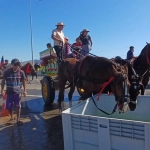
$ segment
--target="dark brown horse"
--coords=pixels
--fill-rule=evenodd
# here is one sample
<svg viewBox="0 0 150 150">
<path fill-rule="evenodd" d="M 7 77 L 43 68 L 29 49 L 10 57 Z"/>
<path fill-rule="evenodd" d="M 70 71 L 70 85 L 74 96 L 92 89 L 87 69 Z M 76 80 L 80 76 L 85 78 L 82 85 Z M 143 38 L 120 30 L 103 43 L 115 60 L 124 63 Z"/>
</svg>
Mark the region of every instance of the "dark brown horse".
<svg viewBox="0 0 150 150">
<path fill-rule="evenodd" d="M 137 98 L 140 93 L 141 93 L 141 96 L 144 91 L 144 88 L 142 84 L 142 79 L 136 72 L 132 66 L 129 61 L 125 60 L 118 56 L 116 57 L 112 60 L 112 61 L 121 65 L 123 65 L 127 64 L 128 68 L 128 78 L 131 86 L 129 88 L 129 94 L 130 100 L 129 104 L 128 104 L 131 111 L 134 111 L 136 107 L 137 103 Z M 109 90 L 107 88 L 108 88 L 110 87 L 107 87 L 106 90 L 107 91 Z"/>
<path fill-rule="evenodd" d="M 142 77 L 142 83 L 144 87 L 144 91 L 140 94 L 144 95 L 145 89 L 147 85 L 149 80 L 149 76 L 150 62 L 150 45 L 148 42 L 146 45 L 142 50 L 139 56 L 135 59 L 133 63 L 133 67 L 138 75 Z"/>
<path fill-rule="evenodd" d="M 78 71 L 78 79 L 76 83 L 76 87 L 84 89 L 84 96 L 81 98 L 84 100 L 91 96 L 92 96 L 93 93 L 98 93 L 102 88 L 104 83 L 105 83 L 111 80 L 109 79 L 114 79 L 109 83 L 110 87 L 114 94 L 115 98 L 118 103 L 118 107 L 121 112 L 125 112 L 126 111 L 124 106 L 125 100 L 126 99 L 127 99 L 128 94 L 128 90 L 127 90 L 129 85 L 128 82 L 128 76 L 127 78 L 128 71 L 127 66 L 117 66 L 116 64 L 109 60 L 105 58 L 101 57 L 97 57 L 87 56 L 81 62 L 81 63 L 76 71 L 77 73 Z M 74 68 L 78 60 L 72 58 L 68 58 L 61 62 L 59 66 L 58 76 L 60 87 L 59 94 L 58 98 L 59 108 L 61 108 L 61 103 L 64 99 L 64 95 L 65 85 L 68 80 L 70 84 L 70 90 L 68 94 L 69 100 L 70 101 L 71 101 L 73 92 L 74 92 L 75 87 L 74 80 Z"/>
<path fill-rule="evenodd" d="M 29 62 L 27 64 L 23 65 L 20 69 L 24 71 L 26 77 L 28 82 L 31 84 L 29 78 L 28 80 L 28 75 L 30 75 L 36 73 L 34 66 Z"/>
</svg>

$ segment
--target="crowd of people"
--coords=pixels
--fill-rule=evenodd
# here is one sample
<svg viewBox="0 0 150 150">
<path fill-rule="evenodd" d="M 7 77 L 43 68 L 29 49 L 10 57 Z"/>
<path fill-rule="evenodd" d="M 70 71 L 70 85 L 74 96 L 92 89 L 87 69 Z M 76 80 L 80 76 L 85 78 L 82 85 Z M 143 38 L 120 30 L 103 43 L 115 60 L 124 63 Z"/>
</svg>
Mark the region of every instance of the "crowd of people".
<svg viewBox="0 0 150 150">
<path fill-rule="evenodd" d="M 51 38 L 53 39 L 54 43 L 54 49 L 58 58 L 59 63 L 63 58 L 75 58 L 79 59 L 84 56 L 87 56 L 92 48 L 93 43 L 92 40 L 91 36 L 87 33 L 91 32 L 87 29 L 83 29 L 80 33 L 80 35 L 76 38 L 76 42 L 71 45 L 70 45 L 68 37 L 65 37 L 64 33 L 63 32 L 64 26 L 65 26 L 62 22 L 58 22 L 55 29 L 52 31 Z M 130 60 L 136 58 L 133 54 L 134 50 L 134 47 L 132 46 L 130 46 L 130 48 L 128 52 L 127 53 L 127 58 L 125 59 Z"/>
<path fill-rule="evenodd" d="M 26 90 L 26 77 L 24 71 L 20 70 L 21 65 L 20 61 L 17 59 L 13 59 L 10 65 L 8 60 L 5 60 L 5 64 L 1 65 L 0 71 L 1 70 L 3 74 L 3 76 L 1 84 L 1 93 L 4 97 L 5 93 L 7 95 L 6 102 L 6 109 L 8 109 L 11 117 L 9 121 L 7 122 L 11 125 L 14 119 L 12 110 L 13 102 L 17 108 L 17 123 L 18 125 L 22 125 L 24 123 L 20 120 L 21 102 L 20 98 L 21 90 L 21 85 L 23 85 L 23 94 L 25 97 L 27 93 Z M 76 38 L 76 42 L 71 45 L 69 44 L 69 40 L 68 38 L 64 36 L 63 29 L 65 25 L 61 22 L 60 22 L 56 25 L 56 29 L 53 30 L 52 33 L 51 37 L 54 41 L 54 51 L 51 44 L 50 43 L 46 44 L 47 48 L 50 48 L 51 54 L 52 55 L 57 55 L 58 61 L 59 63 L 62 59 L 67 58 L 75 58 L 79 59 L 83 56 L 86 56 L 92 48 L 93 43 L 91 38 L 89 34 L 89 30 L 85 29 L 83 29 L 79 36 Z M 130 60 L 136 58 L 133 54 L 134 50 L 134 46 L 130 46 L 130 49 L 127 53 L 127 59 Z M 37 72 L 39 67 L 40 69 L 40 65 L 36 62 L 34 66 L 36 73 L 32 75 L 32 81 L 35 74 L 37 80 Z M 4 89 L 6 83 L 6 92 Z M 70 50 L 73 49 L 72 51 Z"/>
</svg>

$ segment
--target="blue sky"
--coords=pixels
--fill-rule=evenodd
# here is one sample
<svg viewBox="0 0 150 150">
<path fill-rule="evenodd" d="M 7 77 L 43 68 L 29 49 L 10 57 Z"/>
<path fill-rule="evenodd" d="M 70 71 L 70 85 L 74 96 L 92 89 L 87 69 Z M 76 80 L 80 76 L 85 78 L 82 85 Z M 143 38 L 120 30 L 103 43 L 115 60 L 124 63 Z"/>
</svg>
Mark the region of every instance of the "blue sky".
<svg viewBox="0 0 150 150">
<path fill-rule="evenodd" d="M 39 52 L 45 49 L 48 42 L 53 42 L 50 37 L 51 35 L 51 31 L 55 28 L 55 24 L 60 21 L 65 24 L 64 32 L 65 36 L 69 37 L 69 42 L 73 43 L 78 36 L 81 30 L 85 28 L 90 30 L 89 34 L 92 38 L 93 42 L 93 47 L 91 52 L 99 56 L 110 58 L 120 55 L 121 57 L 125 58 L 130 45 L 133 45 L 135 48 L 134 55 L 139 55 L 141 49 L 145 46 L 146 42 L 150 42 L 150 0 L 39 0 L 32 0 L 32 17 L 33 37 L 34 59 L 39 59 Z M 22 61 L 31 60 L 30 33 L 30 28 L 29 15 L 30 13 L 29 0 L 0 0 L 0 58 L 2 54 L 6 58 L 10 60 L 16 57 Z"/>
</svg>

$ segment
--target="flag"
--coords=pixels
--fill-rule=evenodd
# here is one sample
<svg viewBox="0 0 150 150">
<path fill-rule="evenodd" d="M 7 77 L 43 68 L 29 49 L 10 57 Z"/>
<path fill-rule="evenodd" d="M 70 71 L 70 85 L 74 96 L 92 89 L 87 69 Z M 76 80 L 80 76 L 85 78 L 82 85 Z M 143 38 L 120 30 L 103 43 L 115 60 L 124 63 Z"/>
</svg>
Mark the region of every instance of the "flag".
<svg viewBox="0 0 150 150">
<path fill-rule="evenodd" d="M 4 63 L 4 57 L 2 55 L 0 66 L 1 68 Z"/>
</svg>

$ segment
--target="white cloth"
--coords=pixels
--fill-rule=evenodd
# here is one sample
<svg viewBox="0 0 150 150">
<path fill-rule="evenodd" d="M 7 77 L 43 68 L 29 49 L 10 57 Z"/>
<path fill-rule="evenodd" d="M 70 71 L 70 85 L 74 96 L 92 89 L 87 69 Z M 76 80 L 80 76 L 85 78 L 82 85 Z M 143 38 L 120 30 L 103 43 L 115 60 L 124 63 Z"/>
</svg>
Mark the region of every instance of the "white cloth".
<svg viewBox="0 0 150 150">
<path fill-rule="evenodd" d="M 57 38 L 63 41 L 63 45 L 65 42 L 65 37 L 63 32 L 61 31 L 57 31 L 59 30 L 55 29 L 52 31 L 52 35 L 53 35 Z M 54 41 L 54 46 L 58 45 L 56 46 L 62 46 L 61 43 L 55 40 Z"/>
</svg>

